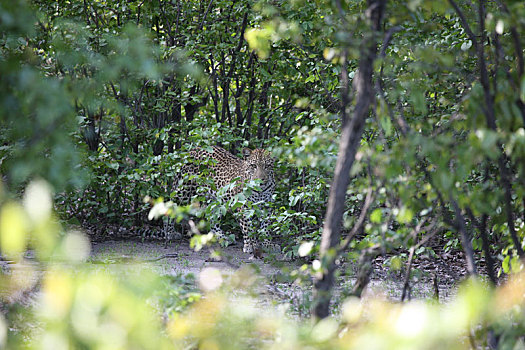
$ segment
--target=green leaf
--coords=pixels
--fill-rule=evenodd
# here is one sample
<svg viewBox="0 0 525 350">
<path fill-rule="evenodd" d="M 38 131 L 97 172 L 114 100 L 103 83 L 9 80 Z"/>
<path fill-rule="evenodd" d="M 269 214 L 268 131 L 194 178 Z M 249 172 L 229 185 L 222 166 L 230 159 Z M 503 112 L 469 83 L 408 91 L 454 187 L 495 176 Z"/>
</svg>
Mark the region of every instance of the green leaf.
<svg viewBox="0 0 525 350">
<path fill-rule="evenodd" d="M 461 46 L 461 50 L 466 51 L 472 47 L 472 41 L 470 40 L 466 40 L 468 41 L 463 42 Z"/>
<path fill-rule="evenodd" d="M 417 10 L 420 5 L 422 1 L 423 0 L 410 0 L 409 2 L 408 0 L 407 8 L 408 6 L 409 10 L 413 11 L 413 12 Z"/>
<path fill-rule="evenodd" d="M 383 128 L 384 131 L 386 136 L 388 137 L 392 135 L 392 123 L 390 117 L 384 113 L 381 113 L 380 116 L 379 120 L 382 128 Z"/>
<path fill-rule="evenodd" d="M 502 262 L 502 268 L 505 274 L 508 274 L 510 271 L 510 255 L 507 255 Z"/>
<path fill-rule="evenodd" d="M 405 206 L 401 207 L 396 217 L 396 218 L 399 223 L 408 223 L 412 220 L 413 216 L 413 211 Z"/>
<path fill-rule="evenodd" d="M 517 255 L 514 255 L 510 261 L 510 266 L 512 274 L 513 273 L 517 273 L 523 270 L 523 265 L 521 261 Z"/>
<path fill-rule="evenodd" d="M 381 209 L 378 208 L 373 211 L 370 216 L 370 221 L 373 223 L 380 223 L 382 218 L 382 213 Z"/>
<path fill-rule="evenodd" d="M 498 138 L 498 134 L 491 130 L 485 129 L 481 129 L 476 131 L 476 135 L 480 141 L 480 145 L 484 153 L 492 159 L 496 159 L 499 155 L 498 145 L 497 144 Z"/>
<path fill-rule="evenodd" d="M 390 260 L 390 266 L 394 271 L 398 271 L 402 268 L 403 264 L 403 260 L 398 256 L 393 256 Z"/>
<path fill-rule="evenodd" d="M 250 47 L 252 49 L 256 51 L 260 59 L 264 59 L 268 58 L 270 50 L 270 38 L 272 34 L 272 30 L 269 28 L 262 29 L 258 28 L 251 28 L 245 31 L 244 36 Z"/>
<path fill-rule="evenodd" d="M 423 115 L 427 113 L 426 98 L 425 100 L 424 92 L 418 88 L 411 90 L 411 93 L 410 98 L 413 104 L 415 110 Z"/>
<path fill-rule="evenodd" d="M 314 82 L 316 80 L 316 76 L 312 74 L 311 74 L 305 79 L 305 83 Z"/>
</svg>

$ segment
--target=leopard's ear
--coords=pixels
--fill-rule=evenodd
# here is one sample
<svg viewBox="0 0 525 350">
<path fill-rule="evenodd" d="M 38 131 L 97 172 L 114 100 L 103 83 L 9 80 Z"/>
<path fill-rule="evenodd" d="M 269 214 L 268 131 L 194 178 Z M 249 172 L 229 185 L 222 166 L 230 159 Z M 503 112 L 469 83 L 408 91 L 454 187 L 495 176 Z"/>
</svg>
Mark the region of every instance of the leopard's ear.
<svg viewBox="0 0 525 350">
<path fill-rule="evenodd" d="M 252 154 L 252 150 L 248 148 L 243 148 L 242 153 L 244 158 L 248 158 Z"/>
</svg>

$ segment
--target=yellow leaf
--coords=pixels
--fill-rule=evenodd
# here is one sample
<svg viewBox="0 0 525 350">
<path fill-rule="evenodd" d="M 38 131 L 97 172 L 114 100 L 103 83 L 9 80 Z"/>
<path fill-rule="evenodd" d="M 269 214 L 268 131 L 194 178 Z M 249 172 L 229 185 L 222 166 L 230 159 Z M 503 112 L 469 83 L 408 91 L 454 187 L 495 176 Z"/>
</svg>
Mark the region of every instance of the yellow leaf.
<svg viewBox="0 0 525 350">
<path fill-rule="evenodd" d="M 19 256 L 25 249 L 27 238 L 27 218 L 23 209 L 19 204 L 12 202 L 8 202 L 0 209 L 0 246 L 3 254 L 13 258 Z"/>
<path fill-rule="evenodd" d="M 73 282 L 71 278 L 66 273 L 59 271 L 52 271 L 47 273 L 47 275 L 43 283 L 43 290 L 44 294 L 43 301 L 44 301 L 43 308 L 44 313 L 48 318 L 53 319 L 61 320 L 69 313 L 74 293 Z"/>
<path fill-rule="evenodd" d="M 256 51 L 260 59 L 265 59 L 269 56 L 270 46 L 271 30 L 267 29 L 251 28 L 246 31 L 244 36 L 248 43 L 251 49 Z"/>
</svg>

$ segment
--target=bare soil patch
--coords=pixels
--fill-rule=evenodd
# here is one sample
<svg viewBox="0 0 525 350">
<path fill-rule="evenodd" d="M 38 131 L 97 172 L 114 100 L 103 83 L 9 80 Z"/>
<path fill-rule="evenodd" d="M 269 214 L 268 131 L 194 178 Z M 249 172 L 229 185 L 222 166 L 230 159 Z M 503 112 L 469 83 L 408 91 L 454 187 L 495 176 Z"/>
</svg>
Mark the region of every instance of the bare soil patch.
<svg viewBox="0 0 525 350">
<path fill-rule="evenodd" d="M 92 243 L 91 262 L 122 264 L 141 262 L 150 266 L 161 275 L 193 274 L 198 281 L 202 269 L 215 268 L 225 275 L 232 274 L 238 267 L 251 266 L 254 272 L 260 275 L 258 291 L 275 301 L 291 302 L 298 309 L 307 307 L 311 297 L 311 290 L 309 285 L 298 286 L 290 280 L 283 282 L 278 276 L 282 276 L 283 267 L 288 271 L 298 268 L 307 261 L 296 260 L 292 261 L 280 261 L 276 259 L 251 259 L 249 255 L 242 252 L 242 248 L 239 244 L 220 249 L 224 260 L 218 261 L 211 259 L 209 247 L 197 252 L 191 249 L 188 241 L 183 239 L 167 244 L 157 241 L 127 240 L 96 241 Z M 420 270 L 417 278 L 411 277 L 409 297 L 413 299 L 426 299 L 435 297 L 436 284 L 440 301 L 445 301 L 455 294 L 458 284 L 465 276 L 464 260 L 460 252 L 453 254 L 443 253 L 434 258 L 419 258 L 414 261 L 414 268 Z M 405 273 L 404 267 L 396 273 L 384 265 L 385 256 L 379 256 L 374 262 L 374 270 L 371 277 L 371 281 L 365 295 L 378 294 L 395 301 L 400 301 L 402 293 Z M 344 297 L 355 281 L 356 268 L 352 263 L 344 262 L 340 269 L 341 273 L 334 293 L 339 297 Z"/>
</svg>

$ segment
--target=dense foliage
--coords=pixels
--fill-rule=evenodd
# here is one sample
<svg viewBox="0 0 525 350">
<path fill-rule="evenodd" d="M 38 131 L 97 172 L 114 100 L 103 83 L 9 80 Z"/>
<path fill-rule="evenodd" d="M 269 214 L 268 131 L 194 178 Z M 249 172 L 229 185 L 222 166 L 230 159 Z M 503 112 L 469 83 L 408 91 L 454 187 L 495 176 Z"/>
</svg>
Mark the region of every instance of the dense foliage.
<svg viewBox="0 0 525 350">
<path fill-rule="evenodd" d="M 117 225 L 136 236 L 151 234 L 138 229 L 149 226 L 147 197 L 176 200 L 173 181 L 193 148 L 218 144 L 238 155 L 243 147 L 261 147 L 270 150 L 278 160 L 276 167 L 277 186 L 272 215 L 272 233 L 287 256 L 312 256 L 318 249 L 341 129 L 356 107 L 357 68 L 363 45 L 373 37 L 379 44 L 373 67 L 373 101 L 350 175 L 343 217 L 342 253 L 352 260 L 367 261 L 382 253 L 391 267 L 398 271 L 416 255 L 432 258 L 439 250 L 464 250 L 469 274 L 476 275 L 481 265 L 487 272 L 491 285 L 498 284 L 501 276 L 521 270 L 525 235 L 525 4 L 521 1 L 387 1 L 382 32 L 371 32 L 366 20 L 367 1 L 166 1 L 31 1 L 1 1 L 0 6 L 0 155 L 0 245 L 3 256 L 18 261 L 28 245 L 35 248 L 40 261 L 76 259 L 67 253 L 69 247 L 83 244 L 83 236 L 62 230 L 53 216 L 48 186 L 55 195 L 55 208 L 61 222 L 93 227 L 104 235 L 110 225 Z M 130 304 L 152 291 L 125 281 L 101 280 L 87 268 L 86 273 L 73 276 L 67 271 L 52 271 L 44 278 L 44 295 L 51 295 L 43 311 L 60 310 L 43 316 L 44 337 L 58 341 L 53 332 L 68 334 L 60 320 L 70 314 L 76 346 L 98 347 L 87 330 L 73 320 L 88 286 L 115 283 L 115 288 L 95 301 L 100 317 L 116 317 Z M 436 338 L 455 339 L 472 321 L 501 334 L 502 344 L 513 344 L 523 327 L 522 305 L 514 311 L 506 307 L 493 313 L 491 303 L 502 303 L 509 290 L 478 294 L 483 288 L 471 287 L 472 299 L 463 299 L 465 320 L 448 334 L 437 333 Z M 371 333 L 383 329 L 380 322 L 367 327 L 358 316 L 344 316 L 346 324 L 319 324 L 327 329 L 293 328 L 288 335 L 301 344 L 337 347 L 344 330 L 365 328 Z M 212 342 L 225 330 L 212 328 L 194 335 L 171 324 L 168 336 L 186 345 L 188 335 L 203 342 Z M 252 337 L 260 333 L 275 337 L 278 331 L 265 328 L 255 318 L 246 323 L 234 313 L 225 317 Z M 151 335 L 161 329 L 145 307 L 136 315 L 138 323 L 124 327 L 131 335 L 138 328 Z M 207 220 L 240 203 L 214 203 L 196 214 Z M 33 283 L 18 285 L 14 276 L 1 278 L 10 295 L 35 287 Z M 135 343 L 159 349 L 167 338 L 148 345 L 143 338 L 120 338 L 120 347 Z M 223 318 L 221 307 L 203 316 L 197 304 L 194 317 Z M 325 266 L 317 260 L 305 270 L 315 275 L 323 272 Z M 431 306 L 424 315 L 446 323 Z M 258 346 L 240 342 L 223 348 Z M 116 301 L 117 295 L 129 293 L 129 301 Z M 68 294 L 69 305 L 55 302 Z M 472 304 L 479 301 L 481 308 L 473 311 Z M 151 276 L 152 285 L 163 284 Z M 512 288 L 521 292 L 521 281 Z M 191 313 L 182 320 L 192 323 Z"/>
</svg>

